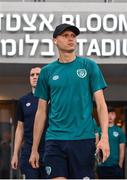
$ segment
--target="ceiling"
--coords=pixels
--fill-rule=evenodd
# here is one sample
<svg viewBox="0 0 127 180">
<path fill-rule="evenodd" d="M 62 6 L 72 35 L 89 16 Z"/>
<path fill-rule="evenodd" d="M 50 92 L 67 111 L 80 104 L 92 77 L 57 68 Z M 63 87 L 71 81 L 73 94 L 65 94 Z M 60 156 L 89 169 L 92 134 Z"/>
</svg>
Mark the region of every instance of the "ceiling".
<svg viewBox="0 0 127 180">
<path fill-rule="evenodd" d="M 19 81 L 17 80 L 22 80 L 22 81 L 28 78 L 29 74 L 29 69 L 30 71 L 31 67 L 38 66 L 42 67 L 44 65 L 32 64 L 0 64 L 0 82 L 9 81 L 13 79 Z M 100 67 L 103 73 L 105 78 L 110 82 L 115 83 L 127 82 L 127 64 L 100 64 Z"/>
</svg>

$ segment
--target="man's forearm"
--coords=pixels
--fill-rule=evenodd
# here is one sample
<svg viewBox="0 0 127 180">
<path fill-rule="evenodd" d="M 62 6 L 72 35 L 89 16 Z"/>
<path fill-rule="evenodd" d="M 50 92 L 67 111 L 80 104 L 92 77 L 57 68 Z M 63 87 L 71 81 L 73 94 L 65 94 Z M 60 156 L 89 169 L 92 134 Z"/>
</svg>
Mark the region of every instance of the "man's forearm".
<svg viewBox="0 0 127 180">
<path fill-rule="evenodd" d="M 99 90 L 95 92 L 94 95 L 95 100 L 97 107 L 97 112 L 101 128 L 102 134 L 102 136 L 106 136 L 104 137 L 108 136 L 108 115 L 107 106 L 104 98 L 103 91 L 101 90 Z"/>
<path fill-rule="evenodd" d="M 45 125 L 46 118 L 45 114 L 41 114 L 38 110 L 35 117 L 34 129 L 33 134 L 33 140 L 32 151 L 37 151 L 38 149 L 38 148 L 40 141 L 42 134 L 43 136 L 43 132 Z"/>
<path fill-rule="evenodd" d="M 97 111 L 100 124 L 102 133 L 101 138 L 97 145 L 97 150 L 96 150 L 97 152 L 100 148 L 102 150 L 103 154 L 103 162 L 109 157 L 110 151 L 108 137 L 108 115 L 107 106 L 105 102 L 104 95 L 103 97 L 103 92 L 102 90 L 98 90 L 98 91 L 94 93 L 94 97 L 96 102 L 97 107 Z"/>
<path fill-rule="evenodd" d="M 125 156 L 125 144 L 123 142 L 121 145 L 120 143 L 120 147 L 119 158 L 119 166 L 122 168 Z"/>
<path fill-rule="evenodd" d="M 101 128 L 102 133 L 102 137 L 108 137 L 108 113 L 106 104 L 104 104 L 103 107 L 99 108 L 97 108 L 98 116 Z"/>
<path fill-rule="evenodd" d="M 20 149 L 23 139 L 23 130 L 19 128 L 17 128 L 16 131 L 15 136 L 14 149 L 14 153 L 12 154 L 17 155 L 18 155 Z"/>
</svg>

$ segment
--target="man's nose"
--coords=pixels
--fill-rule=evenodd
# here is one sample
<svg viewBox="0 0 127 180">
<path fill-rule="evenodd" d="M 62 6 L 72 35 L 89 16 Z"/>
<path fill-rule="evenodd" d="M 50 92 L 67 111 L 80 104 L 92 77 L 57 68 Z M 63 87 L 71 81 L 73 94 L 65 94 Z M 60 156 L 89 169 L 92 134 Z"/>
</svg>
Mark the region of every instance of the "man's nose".
<svg viewBox="0 0 127 180">
<path fill-rule="evenodd" d="M 73 41 L 74 39 L 74 37 L 73 36 L 69 36 L 69 40 Z"/>
<path fill-rule="evenodd" d="M 34 74 L 33 78 L 37 78 L 39 76 L 36 74 Z"/>
</svg>

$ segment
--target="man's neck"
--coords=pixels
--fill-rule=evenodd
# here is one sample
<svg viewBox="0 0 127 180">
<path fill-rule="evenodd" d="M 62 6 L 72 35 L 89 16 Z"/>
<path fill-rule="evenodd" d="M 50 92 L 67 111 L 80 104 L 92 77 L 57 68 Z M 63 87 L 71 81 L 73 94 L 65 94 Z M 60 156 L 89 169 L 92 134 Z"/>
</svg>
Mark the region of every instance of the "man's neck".
<svg viewBox="0 0 127 180">
<path fill-rule="evenodd" d="M 60 53 L 59 61 L 63 63 L 66 63 L 74 61 L 76 57 L 75 53 Z"/>
<path fill-rule="evenodd" d="M 115 126 L 114 125 L 114 123 L 109 123 L 109 127 Z"/>
<path fill-rule="evenodd" d="M 32 86 L 32 92 L 34 95 L 35 90 L 34 86 L 33 88 Z"/>
</svg>

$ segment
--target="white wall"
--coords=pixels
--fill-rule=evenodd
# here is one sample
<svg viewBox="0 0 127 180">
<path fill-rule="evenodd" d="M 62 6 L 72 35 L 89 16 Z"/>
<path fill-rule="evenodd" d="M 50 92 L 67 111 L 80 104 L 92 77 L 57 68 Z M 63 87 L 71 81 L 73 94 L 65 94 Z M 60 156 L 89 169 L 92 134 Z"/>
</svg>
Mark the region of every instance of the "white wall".
<svg viewBox="0 0 127 180">
<path fill-rule="evenodd" d="M 44 2 L 42 1 L 47 2 L 85 2 L 92 3 L 101 2 L 105 2 L 105 0 L 40 0 L 40 2 Z M 35 1 L 33 0 L 0 0 L 0 2 L 33 2 Z M 122 2 L 120 3 L 124 2 L 127 2 L 127 0 L 107 0 L 107 2 L 115 2 L 113 3 L 118 2 Z M 34 0 L 37 2 L 39 2 L 39 0 Z"/>
<path fill-rule="evenodd" d="M 92 2 L 96 3 L 97 2 L 104 2 L 104 0 L 46 0 L 46 2 L 88 2 L 88 3 Z"/>
</svg>

